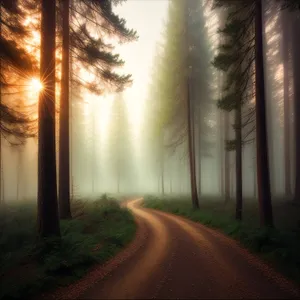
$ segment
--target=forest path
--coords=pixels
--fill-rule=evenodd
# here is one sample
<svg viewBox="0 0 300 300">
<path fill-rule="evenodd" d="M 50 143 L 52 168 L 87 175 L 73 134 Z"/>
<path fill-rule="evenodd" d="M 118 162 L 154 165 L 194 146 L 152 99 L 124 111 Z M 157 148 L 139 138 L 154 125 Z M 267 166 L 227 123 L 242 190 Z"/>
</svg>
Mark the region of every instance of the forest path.
<svg viewBox="0 0 300 300">
<path fill-rule="evenodd" d="M 299 291 L 290 283 L 240 246 L 234 241 L 217 232 L 202 225 L 174 215 L 144 208 L 139 205 L 142 199 L 126 202 L 126 206 L 134 213 L 142 229 L 144 239 L 141 247 L 107 276 L 80 296 L 81 299 L 179 299 L 187 298 L 196 299 L 237 299 L 241 298 L 256 299 L 299 299 Z"/>
</svg>

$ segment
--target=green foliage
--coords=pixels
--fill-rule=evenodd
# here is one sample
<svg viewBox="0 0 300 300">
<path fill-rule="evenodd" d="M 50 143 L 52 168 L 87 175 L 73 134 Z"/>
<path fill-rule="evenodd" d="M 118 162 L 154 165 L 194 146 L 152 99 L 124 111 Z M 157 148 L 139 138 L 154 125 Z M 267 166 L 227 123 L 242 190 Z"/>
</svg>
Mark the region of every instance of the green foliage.
<svg viewBox="0 0 300 300">
<path fill-rule="evenodd" d="M 130 212 L 125 209 L 121 209 L 116 200 L 105 197 L 94 202 L 86 204 L 84 208 L 84 214 L 77 219 L 61 221 L 61 240 L 46 239 L 37 245 L 35 237 L 36 215 L 33 205 L 12 208 L 1 215 L 1 224 L 0 255 L 1 259 L 0 286 L 0 299 L 20 299 L 27 298 L 60 285 L 65 285 L 83 276 L 94 263 L 102 263 L 113 256 L 133 238 L 136 229 L 134 219 Z"/>
<path fill-rule="evenodd" d="M 299 255 L 300 247 L 300 227 L 293 230 L 282 229 L 258 228 L 252 221 L 253 217 L 246 218 L 241 222 L 235 221 L 233 216 L 224 209 L 222 209 L 222 204 L 218 202 L 212 205 L 206 207 L 203 202 L 201 210 L 193 210 L 190 201 L 177 199 L 177 200 L 169 198 L 164 200 L 151 196 L 146 196 L 144 204 L 145 207 L 156 209 L 182 216 L 213 228 L 219 229 L 225 234 L 237 240 L 248 249 L 258 254 L 268 262 L 276 267 L 280 271 L 292 279 L 300 283 L 300 259 Z"/>
<path fill-rule="evenodd" d="M 36 74 L 37 68 L 37 61 L 35 56 L 28 52 L 24 46 L 29 32 L 28 28 L 26 28 L 21 20 L 25 19 L 27 13 L 32 13 L 32 9 L 30 9 L 30 0 L 3 0 L 1 3 L 1 17 L 0 24 L 1 28 L 0 45 L 1 69 L 0 79 L 1 85 L 1 103 L 0 108 L 1 124 L 1 134 L 12 144 L 21 144 L 24 137 L 25 138 L 34 136 L 31 125 L 33 123 L 31 118 L 28 105 L 17 106 L 15 102 L 20 102 L 24 96 L 24 87 L 28 78 Z"/>
<path fill-rule="evenodd" d="M 233 93 L 225 95 L 222 99 L 221 99 L 217 101 L 217 107 L 223 110 L 225 110 L 229 112 L 235 109 L 237 109 L 236 108 L 238 104 L 239 98 L 236 94 Z"/>
<path fill-rule="evenodd" d="M 119 42 L 130 42 L 138 39 L 136 31 L 127 28 L 125 20 L 117 15 L 113 12 L 113 0 L 107 0 L 102 1 L 92 0 L 85 0 L 77 1 L 75 0 L 71 8 L 72 15 L 74 20 L 71 25 L 71 42 L 73 57 L 78 61 L 91 73 L 95 75 L 92 83 L 88 83 L 78 77 L 73 79 L 78 84 L 88 89 L 95 94 L 102 94 L 108 91 L 119 92 L 132 83 L 131 75 L 122 75 L 114 72 L 115 67 L 120 67 L 124 65 L 124 61 L 120 59 L 118 54 L 113 54 L 114 46 L 111 42 L 108 42 L 107 37 L 113 37 Z M 91 27 L 96 31 L 101 27 L 101 32 L 100 37 L 95 37 L 91 32 Z M 78 22 L 79 16 L 82 21 Z M 123 1 L 117 1 L 118 4 Z"/>
<path fill-rule="evenodd" d="M 283 9 L 296 10 L 300 10 L 300 1 L 298 0 L 277 0 L 277 2 L 281 2 L 282 8 Z"/>
<path fill-rule="evenodd" d="M 239 1 L 215 0 L 214 6 L 226 8 L 226 19 L 223 28 L 218 29 L 221 42 L 217 54 L 212 61 L 212 65 L 217 69 L 224 73 L 225 82 L 222 88 L 222 94 L 217 103 L 217 107 L 228 112 L 241 108 L 251 112 L 253 104 L 248 101 L 253 98 L 248 95 L 253 93 L 254 59 L 254 34 L 253 30 L 254 22 L 254 1 L 249 1 L 245 2 Z M 226 145 L 226 149 L 231 151 L 236 149 L 235 145 L 243 144 L 249 141 L 248 136 L 255 130 L 255 124 L 253 125 L 255 118 L 249 118 L 248 112 L 245 123 L 243 119 L 244 115 L 235 117 L 243 120 L 237 122 L 242 124 L 242 135 L 245 128 L 247 133 L 242 136 L 242 141 L 232 141 Z M 235 126 L 232 127 L 236 130 Z"/>
<path fill-rule="evenodd" d="M 225 143 L 226 151 L 234 151 L 236 148 L 237 141 L 235 140 L 226 140 L 226 145 Z"/>
<path fill-rule="evenodd" d="M 201 1 L 186 0 L 188 1 L 175 0 L 170 2 L 168 13 L 163 34 L 163 42 L 157 46 L 157 51 L 153 65 L 153 73 L 151 85 L 149 89 L 148 112 L 149 110 L 147 124 L 150 124 L 148 133 L 151 146 L 155 145 L 160 160 L 162 149 L 165 147 L 173 152 L 180 146 L 186 146 L 187 134 L 187 77 L 189 77 L 190 95 L 195 126 L 195 131 L 199 132 L 203 147 L 195 151 L 205 153 L 209 152 L 209 138 L 211 130 L 207 116 L 210 112 L 211 88 L 211 71 L 209 62 L 211 59 L 211 54 L 204 13 Z"/>
<path fill-rule="evenodd" d="M 214 67 L 224 72 L 227 72 L 232 64 L 232 63 L 234 60 L 234 58 L 232 54 L 230 53 L 221 53 L 215 57 L 213 63 L 212 63 Z M 222 45 L 222 51 L 227 52 L 231 51 L 232 47 L 231 45 L 227 45 L 227 46 Z"/>
</svg>

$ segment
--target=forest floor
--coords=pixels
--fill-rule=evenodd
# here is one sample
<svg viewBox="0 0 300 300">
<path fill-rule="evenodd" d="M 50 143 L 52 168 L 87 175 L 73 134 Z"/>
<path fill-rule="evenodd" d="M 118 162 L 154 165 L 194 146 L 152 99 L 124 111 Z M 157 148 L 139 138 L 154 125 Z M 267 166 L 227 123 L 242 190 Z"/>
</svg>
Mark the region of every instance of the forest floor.
<svg viewBox="0 0 300 300">
<path fill-rule="evenodd" d="M 200 210 L 193 210 L 190 199 L 181 197 L 164 197 L 146 196 L 144 200 L 144 207 L 150 208 L 182 216 L 196 222 L 201 223 L 209 227 L 216 229 L 234 239 L 252 252 L 258 255 L 270 265 L 286 276 L 298 284 L 300 284 L 300 206 L 290 202 L 279 200 L 274 202 L 273 209 L 275 229 L 263 229 L 259 227 L 259 216 L 257 203 L 252 200 L 245 200 L 243 210 L 243 222 L 235 221 L 234 216 L 235 210 L 234 201 L 227 203 L 218 199 L 200 199 Z"/>
<path fill-rule="evenodd" d="M 28 299 L 42 292 L 54 289 L 60 286 L 64 286 L 82 277 L 93 265 L 102 264 L 118 252 L 134 238 L 136 230 L 136 224 L 132 215 L 127 209 L 121 208 L 117 201 L 105 198 L 92 202 L 77 200 L 72 203 L 73 220 L 67 220 L 61 221 L 61 232 L 62 238 L 60 244 L 50 250 L 47 246 L 48 241 L 42 246 L 36 243 L 36 204 L 17 204 L 7 206 L 0 213 L 0 299 Z"/>
</svg>

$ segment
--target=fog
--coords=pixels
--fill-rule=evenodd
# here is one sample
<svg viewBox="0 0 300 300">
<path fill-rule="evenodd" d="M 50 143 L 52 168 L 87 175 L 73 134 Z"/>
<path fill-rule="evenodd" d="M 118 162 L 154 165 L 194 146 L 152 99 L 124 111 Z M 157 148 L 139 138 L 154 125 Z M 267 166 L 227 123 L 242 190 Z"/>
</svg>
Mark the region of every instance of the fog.
<svg viewBox="0 0 300 300">
<path fill-rule="evenodd" d="M 70 126 L 71 130 L 71 189 L 72 198 L 95 198 L 104 193 L 121 194 L 180 194 L 189 195 L 190 185 L 188 154 L 186 138 L 182 138 L 176 147 L 167 145 L 176 143 L 181 135 L 183 126 L 180 117 L 172 116 L 169 122 L 173 126 L 165 126 L 160 137 L 153 128 L 159 123 L 157 107 L 159 100 L 153 96 L 153 82 L 156 76 L 157 56 L 165 42 L 164 35 L 168 21 L 168 0 L 155 1 L 151 0 L 129 0 L 121 6 L 116 7 L 116 12 L 126 19 L 128 27 L 138 31 L 139 41 L 118 46 L 117 51 L 125 61 L 124 71 L 133 74 L 133 84 L 121 93 L 98 96 L 72 85 L 71 94 Z M 230 195 L 234 199 L 235 187 L 235 151 L 228 152 L 229 164 L 225 166 L 224 135 L 225 113 L 217 108 L 216 100 L 220 92 L 220 73 L 211 64 L 220 42 L 217 33 L 221 18 L 217 10 L 212 11 L 210 5 L 204 5 L 202 13 L 205 28 L 190 27 L 190 33 L 205 36 L 207 51 L 207 63 L 202 71 L 209 80 L 205 106 L 198 107 L 195 101 L 194 111 L 200 112 L 195 118 L 195 137 L 197 184 L 201 195 L 218 197 L 224 194 L 224 179 L 229 173 Z M 265 12 L 265 67 L 267 94 L 268 139 L 272 196 L 282 197 L 285 193 L 284 135 L 283 60 L 281 55 L 282 37 L 278 27 L 280 14 L 272 12 Z M 2 137 L 2 198 L 5 202 L 37 200 L 37 139 L 28 138 L 23 146 L 12 146 Z M 256 199 L 256 155 L 255 140 L 243 145 L 243 194 L 245 198 Z M 205 125 L 201 126 L 201 132 L 197 132 L 197 123 L 205 119 Z M 234 121 L 234 112 L 229 112 L 228 117 L 231 125 Z M 234 136 L 234 129 L 229 125 L 229 138 Z M 293 134 L 293 120 L 290 116 L 290 135 Z M 291 182 L 294 183 L 294 170 L 290 169 Z M 172 107 L 172 103 L 166 102 L 163 108 Z M 292 145 L 290 155 L 293 162 L 294 153 Z M 290 107 L 290 115 L 294 115 L 291 102 Z"/>
</svg>

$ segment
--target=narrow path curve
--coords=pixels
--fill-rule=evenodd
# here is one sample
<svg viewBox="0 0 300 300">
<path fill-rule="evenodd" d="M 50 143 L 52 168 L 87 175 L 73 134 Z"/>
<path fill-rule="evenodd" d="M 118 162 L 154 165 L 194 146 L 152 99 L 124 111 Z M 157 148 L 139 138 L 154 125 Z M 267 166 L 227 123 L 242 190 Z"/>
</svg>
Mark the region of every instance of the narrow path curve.
<svg viewBox="0 0 300 300">
<path fill-rule="evenodd" d="M 100 269 L 98 267 L 71 289 L 61 289 L 60 294 L 65 299 L 202 299 L 300 299 L 299 289 L 247 251 L 239 246 L 236 242 L 214 230 L 208 228 L 202 225 L 171 214 L 140 207 L 141 198 L 124 204 L 134 213 L 139 227 L 136 238 L 130 246 Z M 57 293 L 54 298 L 59 300 Z"/>
</svg>

